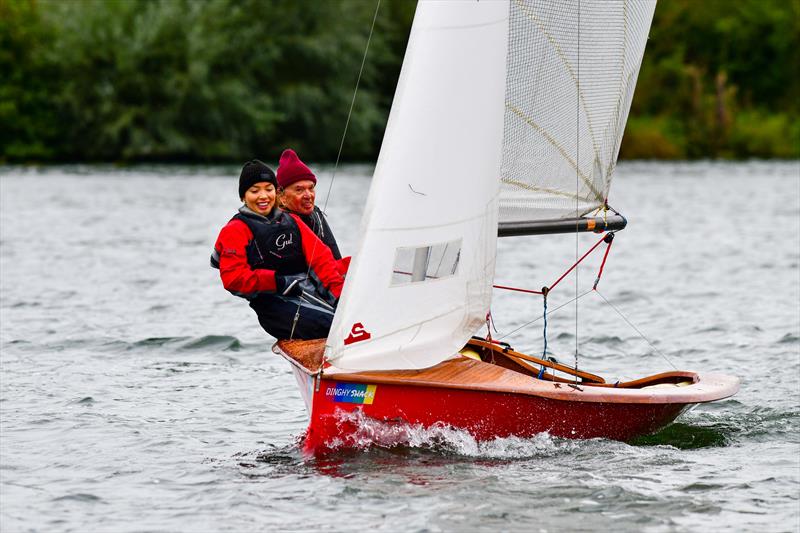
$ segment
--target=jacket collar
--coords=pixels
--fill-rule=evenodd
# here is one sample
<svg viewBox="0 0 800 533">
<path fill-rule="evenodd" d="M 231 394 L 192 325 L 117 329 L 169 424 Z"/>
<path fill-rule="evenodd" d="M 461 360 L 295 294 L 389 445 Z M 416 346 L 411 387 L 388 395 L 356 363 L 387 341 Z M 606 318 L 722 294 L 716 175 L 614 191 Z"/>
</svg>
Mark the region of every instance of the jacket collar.
<svg viewBox="0 0 800 533">
<path fill-rule="evenodd" d="M 272 211 L 265 216 L 255 212 L 245 205 L 242 205 L 238 211 L 243 215 L 254 217 L 264 220 L 268 222 L 273 222 L 283 213 L 277 206 L 273 207 Z"/>
</svg>

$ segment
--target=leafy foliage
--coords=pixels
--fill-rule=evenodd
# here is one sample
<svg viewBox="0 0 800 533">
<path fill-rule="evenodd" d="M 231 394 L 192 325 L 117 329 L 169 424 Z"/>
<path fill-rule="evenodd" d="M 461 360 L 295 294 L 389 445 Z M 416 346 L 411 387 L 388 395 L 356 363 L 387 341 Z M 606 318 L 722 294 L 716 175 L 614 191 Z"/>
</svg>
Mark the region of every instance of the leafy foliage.
<svg viewBox="0 0 800 533">
<path fill-rule="evenodd" d="M 800 131 L 797 127 L 800 108 L 800 0 L 669 0 L 658 3 L 631 111 L 631 117 L 620 154 L 625 157 L 700 158 L 707 157 L 800 157 Z"/>
</svg>

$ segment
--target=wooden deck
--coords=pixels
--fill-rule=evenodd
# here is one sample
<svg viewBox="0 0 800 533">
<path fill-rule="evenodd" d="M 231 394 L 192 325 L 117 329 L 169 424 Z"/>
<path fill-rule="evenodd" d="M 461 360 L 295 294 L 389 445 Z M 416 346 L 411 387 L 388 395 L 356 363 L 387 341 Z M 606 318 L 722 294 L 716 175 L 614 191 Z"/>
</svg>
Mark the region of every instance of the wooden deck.
<svg viewBox="0 0 800 533">
<path fill-rule="evenodd" d="M 285 354 L 298 363 L 310 373 L 314 373 L 318 371 L 322 364 L 326 339 L 315 339 L 311 340 L 279 340 L 276 345 Z"/>
<path fill-rule="evenodd" d="M 624 383 L 606 383 L 598 376 L 581 372 L 576 385 L 574 376 L 557 377 L 551 373 L 544 374 L 544 379 L 536 379 L 539 369 L 526 361 L 513 356 L 513 350 L 481 341 L 469 342 L 481 355 L 481 361 L 465 357 L 454 357 L 429 368 L 410 370 L 393 370 L 323 373 L 323 378 L 362 383 L 394 385 L 415 387 L 419 386 L 542 396 L 557 399 L 597 402 L 664 403 L 694 403 L 716 399 L 719 387 L 729 388 L 729 384 L 715 381 L 713 374 L 702 380 L 695 372 L 667 372 Z M 310 374 L 316 373 L 321 367 L 326 339 L 311 340 L 281 340 L 276 345 L 276 351 Z M 655 385 L 682 383 L 691 386 L 643 389 Z"/>
</svg>

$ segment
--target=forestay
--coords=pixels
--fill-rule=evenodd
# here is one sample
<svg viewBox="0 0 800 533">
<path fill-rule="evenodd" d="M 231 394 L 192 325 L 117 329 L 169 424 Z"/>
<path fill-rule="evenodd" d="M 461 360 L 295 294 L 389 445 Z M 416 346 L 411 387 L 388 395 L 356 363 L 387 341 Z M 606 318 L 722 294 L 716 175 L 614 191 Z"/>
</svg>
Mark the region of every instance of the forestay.
<svg viewBox="0 0 800 533">
<path fill-rule="evenodd" d="M 334 365 L 325 371 L 419 368 L 431 366 L 456 353 L 483 322 L 490 305 L 495 260 L 500 166 L 502 151 L 509 5 L 507 1 L 435 2 L 421 1 L 418 5 L 394 101 L 360 229 L 362 238 L 350 268 L 326 347 L 326 361 Z"/>
<path fill-rule="evenodd" d="M 510 28 L 500 210 L 500 224 L 515 222 L 575 218 L 601 207 L 607 198 L 655 6 L 655 0 L 564 0 L 532 1 L 512 0 L 510 8 Z"/>
</svg>

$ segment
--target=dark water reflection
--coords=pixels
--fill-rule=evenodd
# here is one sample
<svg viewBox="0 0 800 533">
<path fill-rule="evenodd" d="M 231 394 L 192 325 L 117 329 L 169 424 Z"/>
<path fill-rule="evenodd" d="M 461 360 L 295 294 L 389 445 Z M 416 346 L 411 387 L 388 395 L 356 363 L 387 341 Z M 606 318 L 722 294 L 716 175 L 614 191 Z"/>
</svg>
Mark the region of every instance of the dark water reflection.
<svg viewBox="0 0 800 533">
<path fill-rule="evenodd" d="M 579 300 L 577 338 L 574 305 L 566 305 L 549 317 L 549 347 L 559 359 L 571 362 L 577 340 L 583 367 L 616 380 L 672 369 L 726 371 L 744 378 L 737 397 L 695 409 L 661 432 L 628 444 L 601 440 L 571 441 L 546 436 L 477 443 L 465 434 L 442 428 L 427 431 L 411 428 L 378 445 L 318 458 L 303 457 L 296 443 L 307 425 L 303 404 L 288 366 L 269 352 L 270 342 L 245 304 L 223 291 L 207 257 L 217 232 L 237 206 L 235 168 L 155 167 L 77 167 L 41 169 L 0 168 L 0 525 L 1 531 L 261 531 L 265 530 L 592 531 L 800 530 L 800 165 L 794 162 L 730 164 L 621 164 L 612 192 L 612 204 L 630 219 L 629 227 L 617 236 L 600 285 L 600 291 L 646 335 L 652 347 L 593 293 Z M 575 257 L 574 237 L 501 240 L 496 279 L 501 284 L 536 288 L 558 277 Z M 342 250 L 352 253 L 372 168 L 349 167 L 339 171 L 328 211 Z M 541 322 L 508 334 L 541 315 L 540 299 L 497 291 L 492 309 L 500 335 L 521 350 L 542 351 Z M 575 296 L 574 279 L 568 279 L 551 296 L 553 309 Z M 592 286 L 598 265 L 595 257 L 579 270 L 579 290 Z M 578 248 L 588 249 L 597 236 L 581 236 Z M 329 170 L 321 173 L 321 197 L 328 186 Z"/>
</svg>

